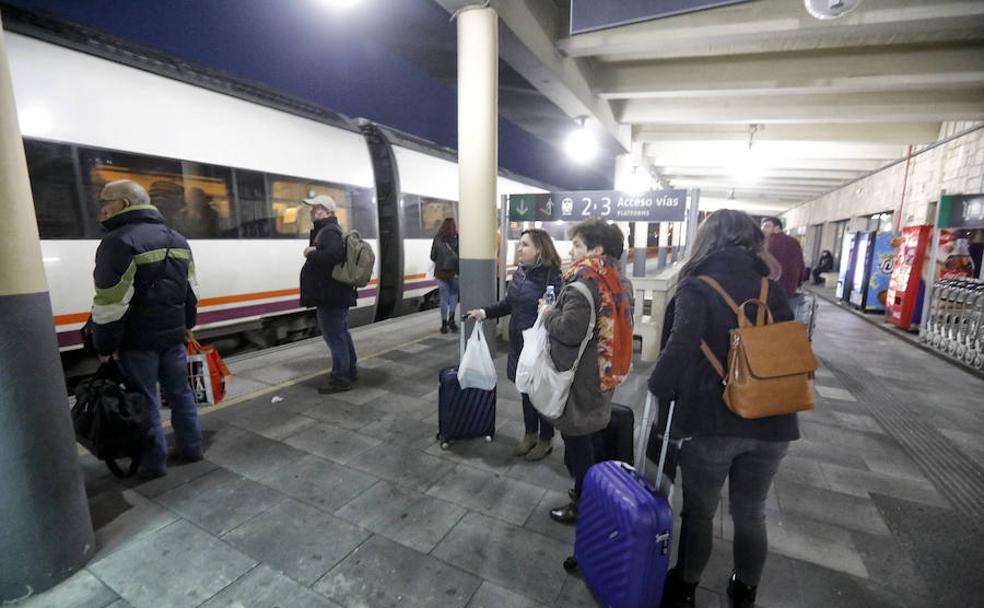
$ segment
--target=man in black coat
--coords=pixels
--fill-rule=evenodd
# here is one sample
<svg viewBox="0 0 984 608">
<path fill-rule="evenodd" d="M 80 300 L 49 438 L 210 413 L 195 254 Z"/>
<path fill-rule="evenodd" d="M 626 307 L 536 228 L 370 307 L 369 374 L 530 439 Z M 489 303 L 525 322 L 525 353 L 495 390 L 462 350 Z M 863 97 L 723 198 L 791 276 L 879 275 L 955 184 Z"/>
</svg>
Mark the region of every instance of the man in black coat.
<svg viewBox="0 0 984 608">
<path fill-rule="evenodd" d="M 346 260 L 346 251 L 344 234 L 336 216 L 336 202 L 328 195 L 319 195 L 303 201 L 310 207 L 313 226 L 310 235 L 310 245 L 302 252 L 306 259 L 300 275 L 300 301 L 302 306 L 316 307 L 319 326 L 332 355 L 332 369 L 329 383 L 317 391 L 322 394 L 330 394 L 350 390 L 357 377 L 357 355 L 348 327 L 348 309 L 356 305 L 357 293 L 354 287 L 335 280 L 331 275 L 333 268 Z"/>
<path fill-rule="evenodd" d="M 198 290 L 191 250 L 185 238 L 168 227 L 143 187 L 130 180 L 119 180 L 107 184 L 100 193 L 99 219 L 108 232 L 97 249 L 94 277 L 96 291 L 91 314 L 93 341 L 101 362 L 116 358 L 131 387 L 143 393 L 154 406 L 151 413 L 152 431 L 142 455 L 138 474 L 144 477 L 159 477 L 166 474 L 167 447 L 159 412 L 158 382 L 168 400 L 177 446 L 177 457 L 191 461 L 201 460 L 203 450 L 197 407 L 188 379 L 186 334 L 196 323 Z"/>
</svg>

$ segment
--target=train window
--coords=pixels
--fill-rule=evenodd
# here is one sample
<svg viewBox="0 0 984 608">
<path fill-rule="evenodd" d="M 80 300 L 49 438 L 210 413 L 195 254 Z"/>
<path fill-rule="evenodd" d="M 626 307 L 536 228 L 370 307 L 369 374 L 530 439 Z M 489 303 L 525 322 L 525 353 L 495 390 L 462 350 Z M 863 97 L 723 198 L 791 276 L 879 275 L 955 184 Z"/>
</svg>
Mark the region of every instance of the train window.
<svg viewBox="0 0 984 608">
<path fill-rule="evenodd" d="M 308 237 L 312 225 L 311 214 L 302 200 L 320 195 L 329 195 L 336 202 L 336 215 L 343 230 L 356 230 L 365 238 L 373 238 L 377 237 L 375 206 L 372 190 L 287 177 L 269 177 L 269 202 L 268 209 L 272 222 L 272 236 L 282 238 Z"/>
<path fill-rule="evenodd" d="M 235 177 L 240 217 L 240 236 L 247 239 L 270 238 L 273 233 L 273 228 L 275 221 L 270 208 L 267 204 L 266 185 L 265 176 L 261 173 L 236 169 Z"/>
<path fill-rule="evenodd" d="M 31 140 L 24 140 L 24 144 L 40 237 L 44 239 L 71 238 L 81 238 L 85 233 L 85 225 L 78 206 L 78 195 L 74 169 L 72 148 L 67 145 Z"/>
<path fill-rule="evenodd" d="M 430 239 L 436 236 L 442 222 L 449 217 L 454 218 L 457 222 L 458 212 L 458 203 L 454 201 L 414 195 L 403 195 L 403 210 L 405 234 L 405 238 L 423 238 Z"/>
<path fill-rule="evenodd" d="M 130 179 L 147 189 L 152 204 L 162 213 L 168 225 L 189 239 L 238 238 L 238 221 L 232 206 L 231 171 L 226 168 L 199 163 L 126 153 L 95 150 L 85 150 L 81 153 L 83 178 L 86 191 L 83 201 L 95 211 L 100 190 L 106 183 L 121 179 Z"/>
</svg>

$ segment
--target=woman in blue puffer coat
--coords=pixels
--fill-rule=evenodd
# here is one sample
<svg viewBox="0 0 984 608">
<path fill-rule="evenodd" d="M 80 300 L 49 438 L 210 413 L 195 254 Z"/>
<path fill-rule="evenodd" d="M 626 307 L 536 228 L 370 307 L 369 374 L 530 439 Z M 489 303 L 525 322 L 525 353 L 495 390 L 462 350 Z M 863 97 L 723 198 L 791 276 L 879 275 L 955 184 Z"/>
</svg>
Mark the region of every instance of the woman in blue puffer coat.
<svg viewBox="0 0 984 608">
<path fill-rule="evenodd" d="M 503 300 L 490 306 L 469 311 L 469 317 L 479 320 L 510 315 L 509 334 L 510 345 L 507 364 L 507 376 L 511 381 L 515 381 L 517 363 L 523 347 L 523 330 L 531 328 L 538 317 L 539 301 L 543 298 L 549 284 L 558 295 L 563 284 L 560 258 L 548 233 L 540 229 L 530 229 L 522 232 L 517 247 L 518 268 L 513 276 Z M 512 455 L 532 461 L 543 459 L 552 451 L 553 426 L 541 418 L 529 400 L 528 394 L 523 393 L 522 398 L 525 432 L 523 439 L 516 446 Z"/>
</svg>

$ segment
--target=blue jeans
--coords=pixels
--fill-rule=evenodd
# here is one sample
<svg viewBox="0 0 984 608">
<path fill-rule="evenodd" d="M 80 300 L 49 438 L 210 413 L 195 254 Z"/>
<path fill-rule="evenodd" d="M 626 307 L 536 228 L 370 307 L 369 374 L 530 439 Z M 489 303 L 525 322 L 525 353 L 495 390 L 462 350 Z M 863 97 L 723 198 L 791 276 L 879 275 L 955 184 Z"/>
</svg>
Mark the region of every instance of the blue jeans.
<svg viewBox="0 0 984 608">
<path fill-rule="evenodd" d="M 196 403 L 189 383 L 186 348 L 184 343 L 158 351 L 128 350 L 119 352 L 120 366 L 132 388 L 144 394 L 154 406 L 151 412 L 152 429 L 150 439 L 142 454 L 141 470 L 160 473 L 166 469 L 167 446 L 160 416 L 160 391 L 166 396 L 171 410 L 171 420 L 179 452 L 192 458 L 202 453 L 202 439 Z"/>
<path fill-rule="evenodd" d="M 522 404 L 525 432 L 527 434 L 538 434 L 540 440 L 545 441 L 550 441 L 555 433 L 554 427 L 539 415 L 526 393 L 522 393 Z"/>
<path fill-rule="evenodd" d="M 345 385 L 351 384 L 357 378 L 357 354 L 348 327 L 348 308 L 317 306 L 317 317 L 322 336 L 330 350 L 332 358 L 332 369 L 330 377 L 332 382 Z"/>
<path fill-rule="evenodd" d="M 734 526 L 733 557 L 737 578 L 747 585 L 756 586 L 760 580 L 767 553 L 767 537 L 764 508 L 769 489 L 790 442 L 774 442 L 736 437 L 712 436 L 698 436 L 684 442 L 680 456 L 683 492 L 682 522 L 676 570 L 685 582 L 698 582 L 710 557 L 713 537 L 713 520 L 716 513 L 725 479 L 729 480 L 729 508 Z"/>
<path fill-rule="evenodd" d="M 459 301 L 459 279 L 456 277 L 448 281 L 438 280 L 440 299 L 441 320 L 444 321 L 453 318 Z"/>
</svg>

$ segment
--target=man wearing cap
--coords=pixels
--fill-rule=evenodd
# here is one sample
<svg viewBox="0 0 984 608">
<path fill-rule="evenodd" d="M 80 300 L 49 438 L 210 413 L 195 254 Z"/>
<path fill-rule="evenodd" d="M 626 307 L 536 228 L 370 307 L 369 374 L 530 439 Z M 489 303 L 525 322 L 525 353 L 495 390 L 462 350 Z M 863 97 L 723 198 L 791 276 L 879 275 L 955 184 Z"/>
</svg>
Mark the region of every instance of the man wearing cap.
<svg viewBox="0 0 984 608">
<path fill-rule="evenodd" d="M 188 379 L 186 334 L 196 323 L 198 292 L 194 262 L 188 243 L 182 235 L 170 229 L 142 186 L 130 180 L 118 180 L 106 184 L 99 196 L 99 220 L 107 231 L 96 252 L 94 280 L 96 290 L 91 313 L 91 327 L 94 346 L 102 363 L 115 358 L 130 384 L 156 406 L 151 411 L 152 430 L 141 456 L 138 475 L 152 479 L 166 474 L 167 446 L 159 411 L 160 400 L 158 385 L 168 399 L 177 448 L 172 457 L 189 461 L 202 460 L 203 448 L 197 407 Z"/>
<path fill-rule="evenodd" d="M 356 288 L 332 279 L 332 269 L 346 260 L 344 234 L 336 216 L 336 202 L 328 195 L 319 195 L 303 201 L 309 206 L 313 225 L 310 235 L 310 245 L 302 252 L 306 259 L 300 275 L 300 301 L 302 306 L 316 307 L 318 323 L 332 356 L 332 369 L 329 383 L 317 390 L 323 395 L 350 390 L 357 376 L 357 356 L 348 327 L 348 309 L 356 304 Z"/>
</svg>

